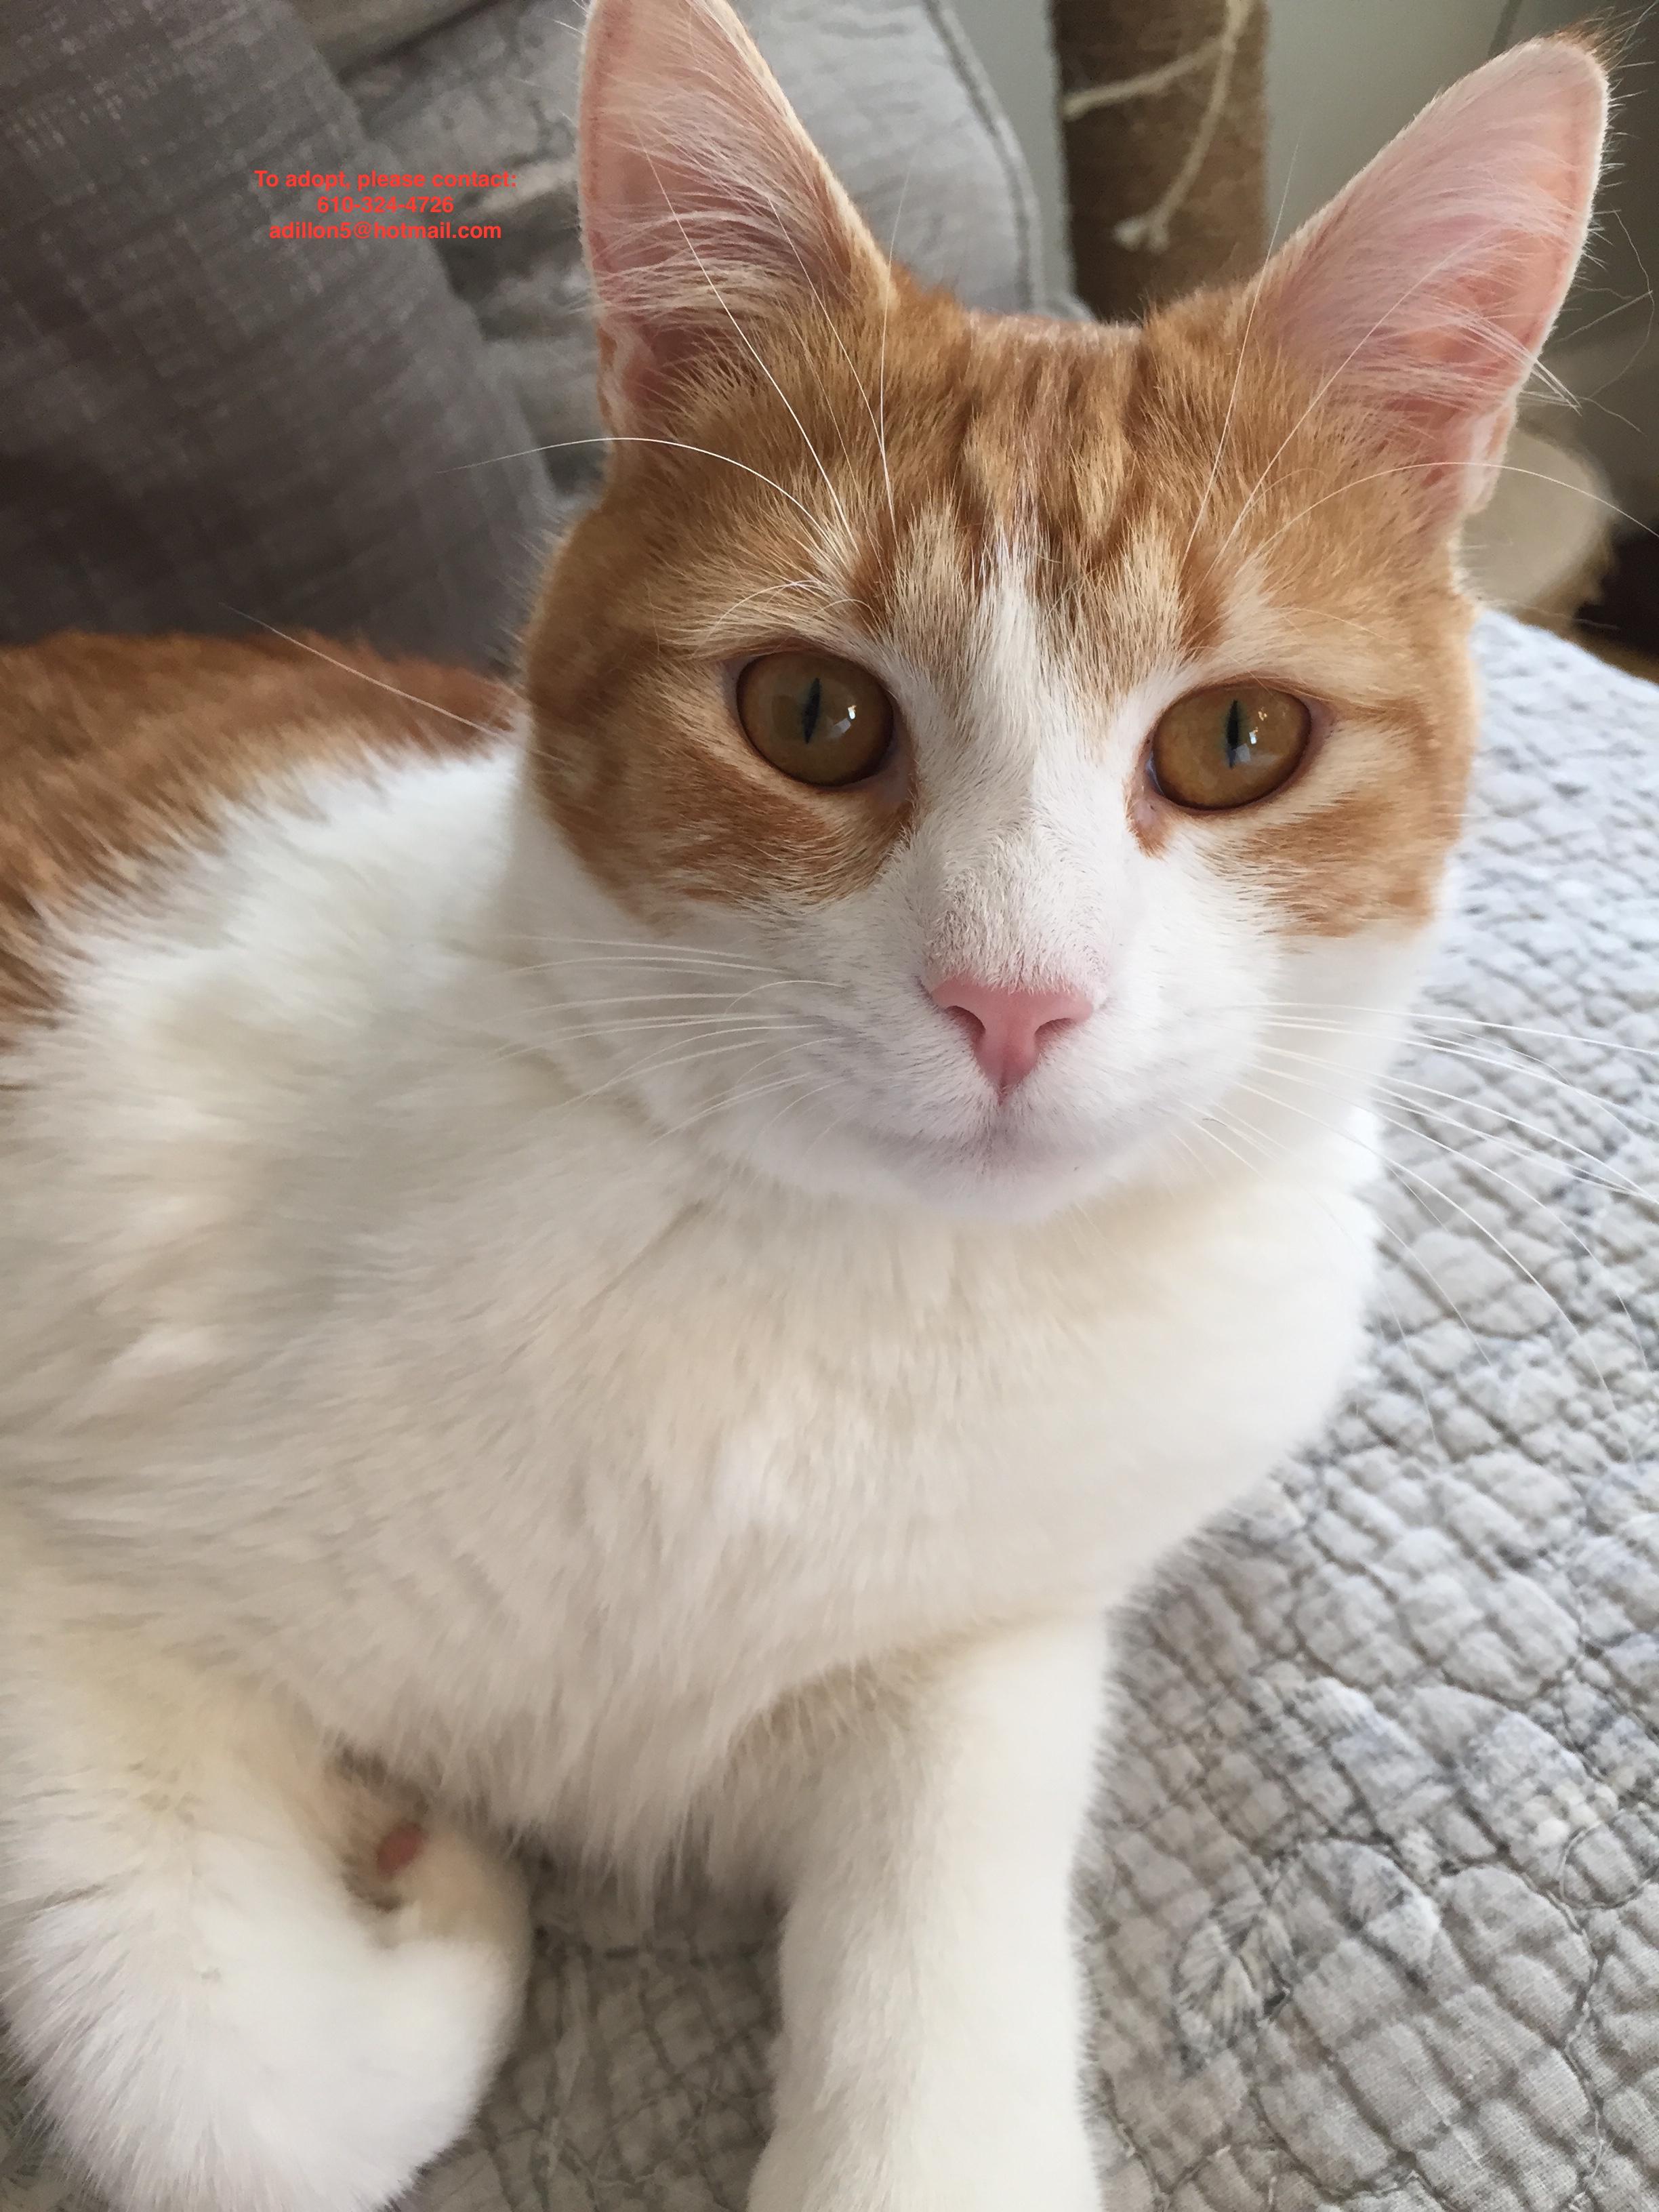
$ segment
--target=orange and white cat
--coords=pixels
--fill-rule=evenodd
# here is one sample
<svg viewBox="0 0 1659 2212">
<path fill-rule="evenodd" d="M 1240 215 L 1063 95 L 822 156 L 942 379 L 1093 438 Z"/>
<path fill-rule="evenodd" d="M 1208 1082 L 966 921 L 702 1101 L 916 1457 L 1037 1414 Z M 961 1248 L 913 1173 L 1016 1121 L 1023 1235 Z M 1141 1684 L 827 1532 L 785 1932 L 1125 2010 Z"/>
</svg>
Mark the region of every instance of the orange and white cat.
<svg viewBox="0 0 1659 2212">
<path fill-rule="evenodd" d="M 65 2140 L 124 2212 L 343 2212 L 384 2204 L 464 2127 L 514 2026 L 528 1945 L 513 1841 L 557 1847 L 644 1883 L 690 1853 L 785 1903 L 776 2127 L 753 2185 L 752 2212 L 1091 2212 L 1067 1887 L 1097 1749 L 1104 1611 L 1160 1553 L 1316 1428 L 1354 1354 L 1368 1275 L 1364 1113 L 1382 1008 L 1406 1006 L 1457 828 L 1475 722 L 1454 535 L 1482 493 L 1583 242 L 1605 113 L 1604 73 L 1581 43 L 1525 45 L 1449 93 L 1246 286 L 1195 297 L 1135 330 L 975 314 L 889 265 L 721 0 L 597 0 L 583 84 L 583 193 L 612 445 L 604 495 L 558 550 L 526 645 L 521 701 L 473 678 L 328 647 L 67 637 L 0 657 L 0 1998 Z M 1316 1077 L 1285 1091 L 1263 1045 L 1281 1009 L 1322 1010 Z"/>
</svg>

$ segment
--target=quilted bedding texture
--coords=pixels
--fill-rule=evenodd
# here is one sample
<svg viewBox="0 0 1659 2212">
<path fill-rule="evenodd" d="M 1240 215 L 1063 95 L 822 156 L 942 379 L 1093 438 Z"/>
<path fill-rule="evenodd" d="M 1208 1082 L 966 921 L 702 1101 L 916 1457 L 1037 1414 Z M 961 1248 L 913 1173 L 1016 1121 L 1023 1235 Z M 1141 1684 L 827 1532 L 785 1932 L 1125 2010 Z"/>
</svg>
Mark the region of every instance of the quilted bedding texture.
<svg viewBox="0 0 1659 2212">
<path fill-rule="evenodd" d="M 1659 2203 L 1659 1470 L 1650 1361 L 1659 1323 L 1659 692 L 1540 634 L 1494 617 L 1481 625 L 1488 726 L 1455 921 L 1382 1111 L 1390 1121 L 1384 1270 L 1367 1365 L 1320 1446 L 1173 1563 L 1123 1624 L 1116 1741 L 1079 1893 L 1079 1923 L 1099 2019 L 1093 2085 L 1112 2212 L 1638 2212 Z M 538 1965 L 524 2033 L 477 2127 L 417 2192 L 422 2212 L 738 2212 L 761 2128 L 772 2007 L 769 1929 L 696 1908 L 645 1934 L 544 1875 Z M 26 2092 L 0 2056 L 0 2209 L 64 2212 L 84 2203 L 26 2118 Z"/>
</svg>

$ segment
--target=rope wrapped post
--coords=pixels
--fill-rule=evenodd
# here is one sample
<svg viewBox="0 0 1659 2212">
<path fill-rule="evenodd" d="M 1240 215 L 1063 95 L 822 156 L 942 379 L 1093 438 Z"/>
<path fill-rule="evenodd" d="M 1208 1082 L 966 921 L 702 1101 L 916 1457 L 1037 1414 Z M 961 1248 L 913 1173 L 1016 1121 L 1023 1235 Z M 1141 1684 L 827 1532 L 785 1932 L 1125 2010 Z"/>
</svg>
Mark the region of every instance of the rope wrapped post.
<svg viewBox="0 0 1659 2212">
<path fill-rule="evenodd" d="M 1201 283 L 1248 273 L 1265 250 L 1265 4 L 1256 0 L 1050 0 L 1060 69 L 1077 291 L 1103 318 L 1128 318 Z"/>
</svg>

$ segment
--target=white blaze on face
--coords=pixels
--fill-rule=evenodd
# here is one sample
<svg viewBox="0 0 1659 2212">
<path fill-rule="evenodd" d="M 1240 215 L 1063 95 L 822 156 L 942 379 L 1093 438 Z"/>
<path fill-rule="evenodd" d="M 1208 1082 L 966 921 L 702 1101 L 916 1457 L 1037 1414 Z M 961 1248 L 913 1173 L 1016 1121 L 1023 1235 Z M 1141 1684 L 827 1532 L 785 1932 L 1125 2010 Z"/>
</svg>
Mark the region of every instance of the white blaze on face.
<svg viewBox="0 0 1659 2212">
<path fill-rule="evenodd" d="M 1110 988 L 1112 966 L 1136 898 L 1132 835 L 1123 802 L 1124 738 L 1056 659 L 1022 570 L 1006 560 L 963 625 L 963 658 L 948 700 L 936 689 L 920 701 L 912 733 L 921 803 L 912 848 L 900 862 L 931 975 L 966 973 L 998 985 L 1036 984 L 1079 990 L 1097 1006 Z"/>
</svg>

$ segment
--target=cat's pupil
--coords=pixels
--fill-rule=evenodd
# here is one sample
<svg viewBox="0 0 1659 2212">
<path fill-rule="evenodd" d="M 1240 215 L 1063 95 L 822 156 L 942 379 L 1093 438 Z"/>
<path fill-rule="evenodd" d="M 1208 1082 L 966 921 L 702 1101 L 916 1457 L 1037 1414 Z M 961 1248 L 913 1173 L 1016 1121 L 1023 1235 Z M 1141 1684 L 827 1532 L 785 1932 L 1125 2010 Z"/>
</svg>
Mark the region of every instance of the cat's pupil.
<svg viewBox="0 0 1659 2212">
<path fill-rule="evenodd" d="M 1240 702 L 1235 697 L 1230 703 L 1225 730 L 1225 741 L 1227 764 L 1230 769 L 1235 769 L 1249 756 L 1252 741 L 1244 730 Z"/>
<path fill-rule="evenodd" d="M 810 743 L 816 732 L 821 710 L 822 698 L 822 681 L 815 676 L 809 686 L 803 702 L 801 721 L 801 735 L 803 743 Z"/>
</svg>

